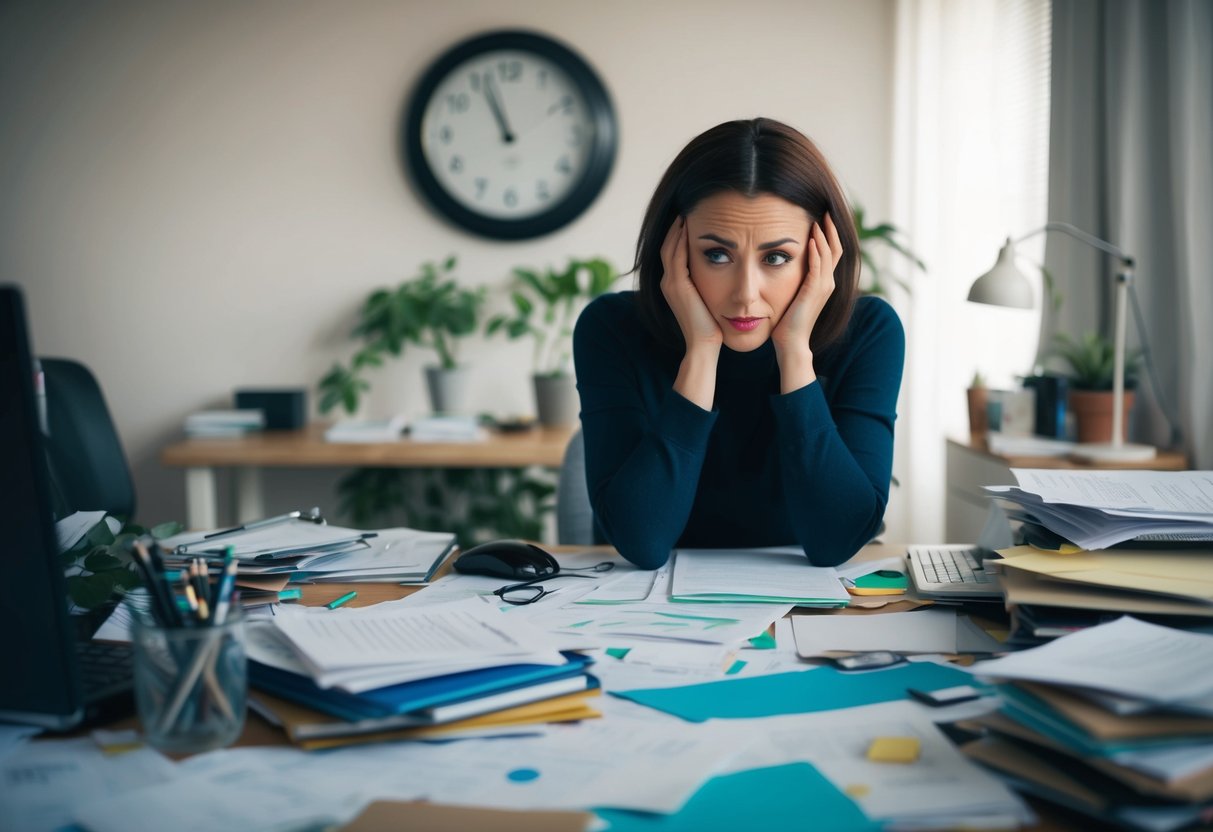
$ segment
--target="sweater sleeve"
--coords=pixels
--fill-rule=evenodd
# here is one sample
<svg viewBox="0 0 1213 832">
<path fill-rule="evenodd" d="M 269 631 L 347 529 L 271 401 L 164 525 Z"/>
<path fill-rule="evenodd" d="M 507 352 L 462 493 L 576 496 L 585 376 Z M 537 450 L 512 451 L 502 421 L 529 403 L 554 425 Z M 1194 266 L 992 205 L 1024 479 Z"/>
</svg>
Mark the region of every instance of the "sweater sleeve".
<svg viewBox="0 0 1213 832">
<path fill-rule="evenodd" d="M 578 319 L 574 334 L 574 352 L 585 448 L 587 485 L 595 518 L 607 539 L 626 559 L 647 570 L 663 566 L 686 525 L 692 508 L 710 434 L 717 414 L 703 410 L 676 392 L 651 382 L 645 358 L 628 336 L 605 312 L 610 310 L 602 303 L 591 304 Z"/>
<path fill-rule="evenodd" d="M 904 332 L 896 313 L 884 302 L 868 298 L 870 312 L 840 348 L 847 351 L 846 367 L 836 380 L 834 401 L 828 404 L 819 381 L 785 395 L 772 396 L 780 451 L 780 473 L 787 507 L 796 537 L 812 564 L 829 567 L 844 562 L 870 540 L 878 530 L 887 504 L 892 466 L 894 421 L 904 359 Z"/>
</svg>

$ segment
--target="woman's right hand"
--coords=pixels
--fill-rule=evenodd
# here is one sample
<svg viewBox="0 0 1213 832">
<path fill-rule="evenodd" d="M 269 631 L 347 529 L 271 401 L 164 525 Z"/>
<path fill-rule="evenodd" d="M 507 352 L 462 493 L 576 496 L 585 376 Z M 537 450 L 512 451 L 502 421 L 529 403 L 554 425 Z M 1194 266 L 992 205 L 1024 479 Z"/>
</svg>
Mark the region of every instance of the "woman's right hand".
<svg viewBox="0 0 1213 832">
<path fill-rule="evenodd" d="M 723 342 L 723 333 L 698 292 L 690 277 L 688 262 L 688 244 L 685 218 L 679 217 L 672 225 L 661 248 L 661 255 L 664 273 L 660 285 L 664 296 L 680 327 L 689 354 L 696 347 L 706 347 L 719 349 Z"/>
</svg>

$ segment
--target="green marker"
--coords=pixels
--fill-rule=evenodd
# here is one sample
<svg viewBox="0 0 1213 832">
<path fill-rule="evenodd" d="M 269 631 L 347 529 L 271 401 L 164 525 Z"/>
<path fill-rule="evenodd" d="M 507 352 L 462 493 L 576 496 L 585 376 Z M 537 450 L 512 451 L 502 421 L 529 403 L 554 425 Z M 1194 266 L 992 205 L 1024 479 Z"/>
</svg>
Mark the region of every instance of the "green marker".
<svg viewBox="0 0 1213 832">
<path fill-rule="evenodd" d="M 330 602 L 325 606 L 330 610 L 336 609 L 357 596 L 357 591 L 351 591 Z"/>
<path fill-rule="evenodd" d="M 296 601 L 301 600 L 302 594 L 301 589 L 295 588 L 283 590 L 278 592 L 277 597 L 278 601 Z"/>
</svg>

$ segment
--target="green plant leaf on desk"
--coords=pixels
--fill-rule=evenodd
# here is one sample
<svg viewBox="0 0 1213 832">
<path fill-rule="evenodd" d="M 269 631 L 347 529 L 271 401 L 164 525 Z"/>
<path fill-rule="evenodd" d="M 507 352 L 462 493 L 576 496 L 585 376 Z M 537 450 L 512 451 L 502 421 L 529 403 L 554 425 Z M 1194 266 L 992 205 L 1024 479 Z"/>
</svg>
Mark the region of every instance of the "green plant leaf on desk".
<svg viewBox="0 0 1213 832">
<path fill-rule="evenodd" d="M 77 570 L 65 578 L 69 597 L 76 606 L 90 610 L 103 606 L 118 595 L 140 584 L 139 574 L 134 570 L 129 550 L 130 542 L 149 532 L 144 527 L 130 523 L 125 524 L 115 536 L 104 518 L 87 532 L 76 546 L 62 553 L 60 560 L 63 568 Z M 179 533 L 183 527 L 180 523 L 173 521 L 156 525 L 150 532 L 157 540 Z"/>
</svg>

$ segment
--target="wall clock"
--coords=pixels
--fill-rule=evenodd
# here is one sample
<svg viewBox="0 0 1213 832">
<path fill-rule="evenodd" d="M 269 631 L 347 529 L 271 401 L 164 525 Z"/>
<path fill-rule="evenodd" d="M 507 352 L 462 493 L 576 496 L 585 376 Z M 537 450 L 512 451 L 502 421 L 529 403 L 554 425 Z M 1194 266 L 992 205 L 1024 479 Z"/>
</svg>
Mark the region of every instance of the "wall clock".
<svg viewBox="0 0 1213 832">
<path fill-rule="evenodd" d="M 606 183 L 615 157 L 618 133 L 615 115 L 605 87 L 593 69 L 567 46 L 535 32 L 509 30 L 484 34 L 458 44 L 437 58 L 421 78 L 410 99 L 403 140 L 407 168 L 430 203 L 450 220 L 472 232 L 497 239 L 526 239 L 546 234 L 571 222 L 591 204 Z"/>
</svg>

